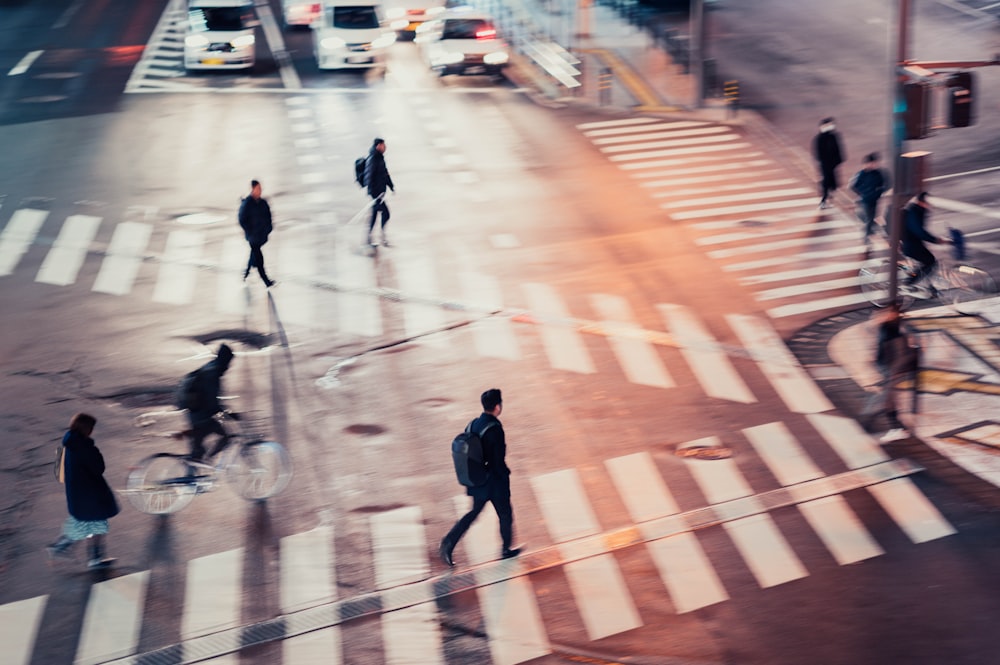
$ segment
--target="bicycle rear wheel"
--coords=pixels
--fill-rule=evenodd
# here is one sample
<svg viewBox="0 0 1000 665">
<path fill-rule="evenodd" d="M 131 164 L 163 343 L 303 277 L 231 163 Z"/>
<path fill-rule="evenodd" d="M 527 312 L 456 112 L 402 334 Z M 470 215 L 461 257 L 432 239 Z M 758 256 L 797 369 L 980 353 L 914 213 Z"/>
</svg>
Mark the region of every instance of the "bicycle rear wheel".
<svg viewBox="0 0 1000 665">
<path fill-rule="evenodd" d="M 948 274 L 948 289 L 944 295 L 945 299 L 959 312 L 963 314 L 977 314 L 983 309 L 984 300 L 998 296 L 996 283 L 987 272 L 973 266 L 961 264 L 952 267 Z"/>
<path fill-rule="evenodd" d="M 165 453 L 161 453 L 146 458 L 130 471 L 127 480 L 127 488 L 124 493 L 130 502 L 137 510 L 149 514 L 168 514 L 181 510 L 189 504 L 197 492 L 196 482 L 188 475 L 189 468 L 181 456 Z"/>
<path fill-rule="evenodd" d="M 871 261 L 862 266 L 859 272 L 859 284 L 861 291 L 873 306 L 880 308 L 890 305 L 889 293 L 890 269 L 890 262 L 887 258 L 882 260 Z M 902 285 L 909 276 L 905 266 L 897 264 L 897 283 Z M 900 308 L 906 310 L 912 303 L 912 297 L 901 294 L 899 296 Z"/>
<path fill-rule="evenodd" d="M 241 497 L 247 500 L 261 500 L 275 496 L 284 490 L 289 483 L 293 472 L 290 457 L 284 447 L 274 441 L 259 441 L 243 444 L 233 456 L 227 468 L 227 478 Z"/>
</svg>

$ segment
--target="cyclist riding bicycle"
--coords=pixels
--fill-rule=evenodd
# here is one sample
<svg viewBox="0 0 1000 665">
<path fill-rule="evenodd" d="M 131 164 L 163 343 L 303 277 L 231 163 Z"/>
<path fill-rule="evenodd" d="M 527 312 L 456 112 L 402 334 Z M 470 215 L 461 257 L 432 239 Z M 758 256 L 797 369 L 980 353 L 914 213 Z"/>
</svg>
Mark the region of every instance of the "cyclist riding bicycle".
<svg viewBox="0 0 1000 665">
<path fill-rule="evenodd" d="M 227 344 L 221 344 L 215 358 L 192 373 L 190 380 L 186 379 L 181 388 L 187 391 L 184 401 L 191 429 L 189 442 L 191 458 L 197 460 L 205 459 L 205 448 L 204 443 L 209 434 L 219 435 L 208 457 L 214 457 L 225 449 L 229 443 L 230 435 L 214 415 L 225 411 L 218 398 L 221 391 L 221 377 L 227 370 L 235 354 Z M 229 414 L 235 418 L 237 414 Z"/>
<path fill-rule="evenodd" d="M 906 279 L 906 285 L 912 286 L 929 274 L 934 270 L 937 260 L 932 252 L 926 247 L 925 242 L 944 244 L 947 240 L 931 234 L 926 228 L 927 220 L 931 206 L 928 201 L 929 193 L 924 190 L 903 209 L 902 246 L 902 253 L 920 263 L 920 267 L 915 274 Z"/>
</svg>

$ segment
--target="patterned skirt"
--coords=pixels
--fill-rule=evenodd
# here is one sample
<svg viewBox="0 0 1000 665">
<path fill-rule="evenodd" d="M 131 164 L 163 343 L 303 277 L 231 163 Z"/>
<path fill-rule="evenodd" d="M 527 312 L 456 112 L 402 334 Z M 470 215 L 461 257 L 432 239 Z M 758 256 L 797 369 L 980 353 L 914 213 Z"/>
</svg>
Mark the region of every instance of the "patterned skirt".
<svg viewBox="0 0 1000 665">
<path fill-rule="evenodd" d="M 107 534 L 109 530 L 109 525 L 108 520 L 81 521 L 69 515 L 63 527 L 63 535 L 74 541 L 82 540 L 90 536 Z"/>
</svg>

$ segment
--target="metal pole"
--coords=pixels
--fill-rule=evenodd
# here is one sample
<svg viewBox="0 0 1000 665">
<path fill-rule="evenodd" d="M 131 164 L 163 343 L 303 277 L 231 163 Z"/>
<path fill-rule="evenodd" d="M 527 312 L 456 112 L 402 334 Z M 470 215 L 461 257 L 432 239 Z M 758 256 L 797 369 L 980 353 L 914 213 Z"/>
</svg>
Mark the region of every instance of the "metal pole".
<svg viewBox="0 0 1000 665">
<path fill-rule="evenodd" d="M 706 97 L 704 67 L 706 33 L 704 15 L 704 0 L 691 0 L 690 13 L 690 24 L 689 28 L 691 36 L 689 59 L 690 63 L 690 70 L 695 82 L 695 94 L 694 107 L 702 108 Z"/>
<path fill-rule="evenodd" d="M 896 48 L 892 58 L 890 88 L 893 92 L 890 120 L 890 154 L 893 165 L 893 191 L 888 218 L 889 227 L 890 261 L 889 302 L 898 303 L 898 272 L 895 268 L 899 260 L 899 246 L 903 213 L 902 209 L 905 204 L 902 159 L 905 131 L 905 117 L 906 111 L 903 85 L 905 81 L 903 70 L 904 64 L 907 60 L 910 11 L 911 0 L 898 0 L 897 9 Z"/>
</svg>

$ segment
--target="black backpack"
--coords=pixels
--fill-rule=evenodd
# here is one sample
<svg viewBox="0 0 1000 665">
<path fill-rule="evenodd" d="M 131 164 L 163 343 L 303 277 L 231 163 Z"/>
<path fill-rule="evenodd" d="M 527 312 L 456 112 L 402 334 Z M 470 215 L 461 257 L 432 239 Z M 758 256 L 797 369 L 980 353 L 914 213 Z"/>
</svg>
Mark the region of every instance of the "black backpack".
<svg viewBox="0 0 1000 665">
<path fill-rule="evenodd" d="M 183 377 L 177 388 L 175 398 L 176 405 L 179 409 L 196 410 L 201 406 L 203 399 L 201 384 L 200 368 L 190 372 Z"/>
<path fill-rule="evenodd" d="M 482 436 L 497 423 L 490 422 L 477 433 L 472 431 L 472 420 L 464 430 L 454 438 L 451 445 L 453 461 L 458 482 L 465 487 L 478 487 L 486 484 L 488 477 L 488 471 L 485 461 L 482 444 Z"/>
<path fill-rule="evenodd" d="M 359 157 L 354 161 L 355 179 L 358 184 L 363 187 L 366 185 L 365 180 L 366 163 L 367 159 L 366 157 Z"/>
</svg>

